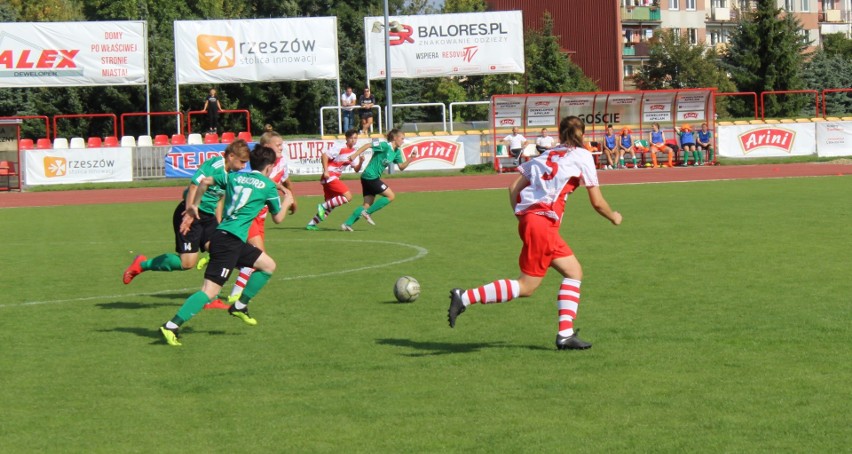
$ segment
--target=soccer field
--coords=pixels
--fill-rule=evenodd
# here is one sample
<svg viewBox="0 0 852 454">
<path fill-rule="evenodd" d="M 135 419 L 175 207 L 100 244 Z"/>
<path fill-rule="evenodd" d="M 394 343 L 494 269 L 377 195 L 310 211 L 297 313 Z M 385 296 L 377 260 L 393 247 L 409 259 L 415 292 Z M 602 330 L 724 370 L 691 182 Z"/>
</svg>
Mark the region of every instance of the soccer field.
<svg viewBox="0 0 852 454">
<path fill-rule="evenodd" d="M 852 176 L 813 178 L 608 186 L 602 192 L 625 220 L 618 228 L 594 213 L 582 188 L 570 197 L 562 232 L 584 266 L 583 293 L 576 325 L 594 348 L 584 351 L 557 351 L 553 345 L 557 322 L 555 298 L 560 280 L 553 270 L 533 297 L 496 305 L 470 307 L 450 330 L 445 319 L 450 287 L 473 287 L 501 278 L 516 278 L 519 241 L 505 190 L 397 194 L 396 202 L 374 215 L 377 227 L 359 221 L 351 234 L 337 230 L 354 205 L 336 209 L 317 233 L 303 230 L 319 198 L 300 198 L 300 211 L 280 225 L 267 224 L 267 246 L 279 269 L 250 307 L 259 324 L 251 328 L 223 311 L 204 311 L 183 327 L 182 348 L 168 347 L 157 330 L 201 284 L 203 272 L 144 273 L 125 287 L 120 276 L 135 254 L 154 256 L 174 249 L 170 218 L 176 202 L 0 209 L 0 230 L 3 234 L 0 270 L 0 452 L 486 452 L 845 452 L 851 444 L 852 336 L 850 332 Z M 415 304 L 396 304 L 391 289 L 401 275 L 416 276 L 424 290 Z"/>
</svg>

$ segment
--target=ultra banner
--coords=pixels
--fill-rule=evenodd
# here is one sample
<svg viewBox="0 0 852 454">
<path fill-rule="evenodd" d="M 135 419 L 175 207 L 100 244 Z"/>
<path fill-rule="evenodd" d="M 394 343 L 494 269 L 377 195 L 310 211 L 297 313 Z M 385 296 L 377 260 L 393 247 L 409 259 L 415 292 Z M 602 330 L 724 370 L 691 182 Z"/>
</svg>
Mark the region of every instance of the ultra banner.
<svg viewBox="0 0 852 454">
<path fill-rule="evenodd" d="M 405 156 L 410 157 L 415 150 L 418 155 L 406 170 L 437 170 L 462 169 L 466 164 L 464 145 L 462 141 L 464 136 L 443 136 L 431 138 L 408 139 L 402 148 Z M 321 155 L 324 151 L 343 145 L 344 141 L 324 140 L 284 141 L 284 152 L 289 161 L 291 175 L 322 175 Z M 165 157 L 165 177 L 190 178 L 204 160 L 220 155 L 227 145 L 217 144 L 215 145 L 196 145 L 174 146 Z M 372 142 L 368 139 L 360 139 L 355 146 L 356 150 L 368 148 L 364 153 L 366 164 L 372 156 L 371 146 Z"/>
<path fill-rule="evenodd" d="M 147 46 L 145 21 L 124 21 L 122 22 L 0 23 L 0 87 L 88 86 L 109 85 L 145 85 L 147 80 Z"/>
<path fill-rule="evenodd" d="M 227 83 L 296 80 L 336 79 L 338 75 L 337 17 L 304 17 L 299 18 L 198 21 L 174 21 L 176 71 L 178 84 L 199 83 Z"/>
<path fill-rule="evenodd" d="M 411 78 L 509 73 L 525 73 L 522 12 L 518 11 L 406 16 L 389 17 L 390 52 L 392 77 Z M 364 17 L 367 72 L 369 79 L 384 78 L 386 73 L 384 17 Z"/>
</svg>

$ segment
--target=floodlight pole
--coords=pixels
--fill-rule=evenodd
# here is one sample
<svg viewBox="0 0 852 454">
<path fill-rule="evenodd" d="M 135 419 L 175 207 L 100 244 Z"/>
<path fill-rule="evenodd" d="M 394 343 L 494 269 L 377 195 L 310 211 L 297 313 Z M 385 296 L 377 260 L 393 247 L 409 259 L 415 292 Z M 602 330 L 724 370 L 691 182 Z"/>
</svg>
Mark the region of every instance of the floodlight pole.
<svg viewBox="0 0 852 454">
<path fill-rule="evenodd" d="M 390 131 L 393 127 L 393 119 L 392 86 L 390 51 L 389 20 L 389 13 L 388 0 L 384 0 L 384 18 L 385 40 L 385 50 L 386 66 L 385 70 L 386 76 L 386 106 L 387 110 L 386 121 L 386 127 L 385 131 Z"/>
</svg>

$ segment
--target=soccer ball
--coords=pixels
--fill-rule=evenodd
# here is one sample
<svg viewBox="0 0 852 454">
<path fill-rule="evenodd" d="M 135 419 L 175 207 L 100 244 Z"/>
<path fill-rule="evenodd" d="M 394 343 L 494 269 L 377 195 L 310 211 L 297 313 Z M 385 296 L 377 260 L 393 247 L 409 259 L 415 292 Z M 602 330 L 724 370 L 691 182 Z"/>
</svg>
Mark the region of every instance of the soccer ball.
<svg viewBox="0 0 852 454">
<path fill-rule="evenodd" d="M 413 302 L 420 296 L 420 284 L 416 279 L 410 276 L 402 276 L 396 282 L 394 288 L 394 295 L 399 302 Z"/>
</svg>

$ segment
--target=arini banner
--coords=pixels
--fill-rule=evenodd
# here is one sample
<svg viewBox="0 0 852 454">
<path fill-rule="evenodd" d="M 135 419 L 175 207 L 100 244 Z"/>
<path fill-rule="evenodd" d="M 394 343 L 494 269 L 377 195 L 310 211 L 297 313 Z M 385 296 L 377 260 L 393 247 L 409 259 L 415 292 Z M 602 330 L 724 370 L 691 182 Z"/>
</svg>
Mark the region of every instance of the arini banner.
<svg viewBox="0 0 852 454">
<path fill-rule="evenodd" d="M 522 13 L 518 11 L 492 12 L 389 17 L 391 72 L 393 78 L 412 78 L 510 73 L 524 73 L 524 41 Z M 364 17 L 368 78 L 375 79 L 386 77 L 384 17 Z"/>
<path fill-rule="evenodd" d="M 147 49 L 146 24 L 142 21 L 123 21 L 119 22 L 47 22 L 25 23 L 0 23 L 0 87 L 89 86 L 116 85 L 145 85 L 147 81 Z"/>
<path fill-rule="evenodd" d="M 174 21 L 176 74 L 178 84 L 205 83 L 228 83 L 293 80 L 337 79 L 338 75 L 337 17 L 303 17 L 298 18 L 196 21 Z"/>
</svg>

